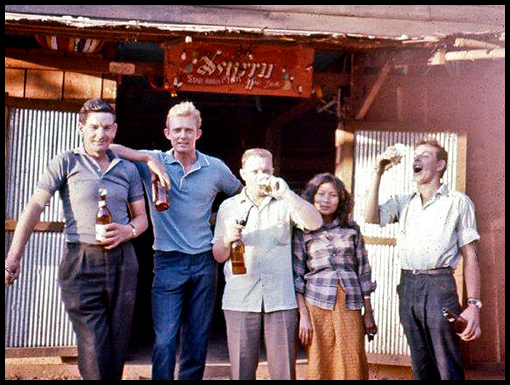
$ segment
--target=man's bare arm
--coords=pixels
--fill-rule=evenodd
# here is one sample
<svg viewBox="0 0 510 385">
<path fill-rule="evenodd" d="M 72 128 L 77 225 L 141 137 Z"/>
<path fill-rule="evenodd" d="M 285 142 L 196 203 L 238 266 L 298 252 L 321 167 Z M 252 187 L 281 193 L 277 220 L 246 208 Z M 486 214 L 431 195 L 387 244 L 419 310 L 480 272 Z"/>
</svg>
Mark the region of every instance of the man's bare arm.
<svg viewBox="0 0 510 385">
<path fill-rule="evenodd" d="M 146 162 L 151 173 L 159 179 L 162 183 L 165 189 L 169 190 L 171 186 L 170 178 L 165 167 L 155 158 L 152 155 L 136 150 L 117 144 L 111 144 L 109 148 L 116 153 L 122 158 L 135 162 Z"/>
</svg>

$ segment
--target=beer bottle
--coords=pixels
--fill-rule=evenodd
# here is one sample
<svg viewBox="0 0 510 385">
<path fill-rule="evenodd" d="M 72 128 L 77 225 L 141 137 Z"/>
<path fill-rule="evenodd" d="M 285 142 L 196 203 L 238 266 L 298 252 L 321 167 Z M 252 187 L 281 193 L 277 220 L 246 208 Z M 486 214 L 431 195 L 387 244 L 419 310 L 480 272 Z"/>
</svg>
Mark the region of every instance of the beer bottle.
<svg viewBox="0 0 510 385">
<path fill-rule="evenodd" d="M 152 187 L 153 201 L 154 206 L 157 211 L 166 211 L 169 207 L 169 202 L 168 198 L 167 193 L 162 184 L 157 177 L 152 183 Z"/>
<path fill-rule="evenodd" d="M 239 239 L 231 243 L 230 251 L 230 255 L 232 266 L 232 273 L 235 275 L 242 274 L 246 274 L 246 268 L 244 264 L 244 255 L 245 247 L 244 243 L 242 239 Z M 238 224 L 244 225 L 244 221 L 237 221 Z"/>
<path fill-rule="evenodd" d="M 100 188 L 99 193 L 98 210 L 97 210 L 95 223 L 96 239 L 99 243 L 100 242 L 104 241 L 106 237 L 106 231 L 105 226 L 112 223 L 112 215 L 106 204 L 107 194 L 107 190 L 104 188 Z"/>
<path fill-rule="evenodd" d="M 467 326 L 467 320 L 452 312 L 448 309 L 446 307 L 442 309 L 443 315 L 449 322 L 450 327 L 453 332 L 461 334 L 466 328 Z"/>
<path fill-rule="evenodd" d="M 406 146 L 401 143 L 397 143 L 392 146 L 389 146 L 381 156 L 380 164 L 387 169 L 401 162 L 406 150 Z"/>
<path fill-rule="evenodd" d="M 270 181 L 269 177 L 268 179 L 264 181 L 259 185 L 265 195 L 271 195 L 271 194 L 273 191 L 273 187 L 270 182 Z M 280 186 L 278 181 L 274 184 L 274 188 L 277 190 L 279 190 Z"/>
</svg>

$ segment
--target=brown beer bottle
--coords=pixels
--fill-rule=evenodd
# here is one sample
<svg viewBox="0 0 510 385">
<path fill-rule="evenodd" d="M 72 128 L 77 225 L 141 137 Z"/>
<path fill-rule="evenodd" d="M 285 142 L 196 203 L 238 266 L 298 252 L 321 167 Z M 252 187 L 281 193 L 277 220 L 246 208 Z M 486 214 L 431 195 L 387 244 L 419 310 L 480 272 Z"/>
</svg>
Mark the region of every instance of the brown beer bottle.
<svg viewBox="0 0 510 385">
<path fill-rule="evenodd" d="M 152 187 L 153 201 L 154 206 L 157 211 L 166 211 L 169 207 L 169 202 L 168 198 L 167 193 L 159 179 L 155 179 L 152 183 Z"/>
<path fill-rule="evenodd" d="M 104 241 L 106 237 L 106 231 L 105 226 L 112 223 L 112 215 L 106 204 L 107 194 L 107 190 L 104 188 L 100 188 L 99 193 L 98 210 L 97 210 L 95 223 L 96 241 L 100 242 Z"/>
<path fill-rule="evenodd" d="M 230 249 L 230 255 L 232 266 L 232 273 L 235 275 L 246 274 L 246 268 L 244 264 L 244 256 L 245 246 L 243 241 L 240 239 L 232 242 Z M 244 225 L 244 221 L 238 221 L 239 224 Z"/>
<path fill-rule="evenodd" d="M 456 333 L 461 333 L 466 329 L 467 325 L 467 320 L 452 312 L 448 309 L 443 307 L 442 311 L 444 317 L 449 321 L 451 330 Z"/>
</svg>

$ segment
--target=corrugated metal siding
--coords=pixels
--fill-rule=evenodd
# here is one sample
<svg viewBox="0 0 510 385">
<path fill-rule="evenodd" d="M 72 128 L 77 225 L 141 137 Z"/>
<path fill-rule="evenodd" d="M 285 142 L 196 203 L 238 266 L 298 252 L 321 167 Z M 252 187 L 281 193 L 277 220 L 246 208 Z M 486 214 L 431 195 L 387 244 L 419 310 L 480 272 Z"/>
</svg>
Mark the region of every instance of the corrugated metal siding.
<svg viewBox="0 0 510 385">
<path fill-rule="evenodd" d="M 402 132 L 358 131 L 355 135 L 355 149 L 354 198 L 355 202 L 354 213 L 354 218 L 361 228 L 364 237 L 389 238 L 396 238 L 397 224 L 388 225 L 383 228 L 377 225 L 367 224 L 363 220 L 366 194 L 371 184 L 376 157 L 383 152 L 389 146 L 398 142 L 406 145 L 407 149 L 402 162 L 389 170 L 382 176 L 379 198 L 382 204 L 394 195 L 413 192 L 415 187 L 412 176 L 413 144 L 426 135 L 435 137 L 446 150 L 449 156 L 448 167 L 443 179 L 450 189 L 456 189 L 457 151 L 458 136 L 454 133 L 441 133 L 433 134 Z M 373 273 L 373 278 L 378 284 L 377 290 L 372 296 L 372 303 L 379 332 L 373 342 L 367 345 L 367 352 L 375 354 L 404 355 L 410 354 L 406 339 L 399 321 L 398 308 L 398 299 L 396 288 L 400 279 L 400 262 L 395 253 L 395 246 L 366 244 Z"/>
<path fill-rule="evenodd" d="M 75 337 L 61 301 L 57 278 L 58 267 L 63 254 L 64 238 L 62 233 L 34 232 L 27 244 L 22 262 L 22 270 L 19 280 L 12 286 L 5 290 L 5 347 L 43 347 L 76 345 Z M 77 130 L 78 114 L 74 113 L 12 108 L 9 113 L 8 172 L 8 181 L 5 187 L 5 218 L 17 220 L 34 191 L 37 182 L 50 160 L 57 154 L 79 146 L 81 141 Z M 63 221 L 60 199 L 57 192 L 44 212 L 41 216 L 41 221 Z M 14 233 L 5 232 L 5 248 L 6 254 Z"/>
</svg>

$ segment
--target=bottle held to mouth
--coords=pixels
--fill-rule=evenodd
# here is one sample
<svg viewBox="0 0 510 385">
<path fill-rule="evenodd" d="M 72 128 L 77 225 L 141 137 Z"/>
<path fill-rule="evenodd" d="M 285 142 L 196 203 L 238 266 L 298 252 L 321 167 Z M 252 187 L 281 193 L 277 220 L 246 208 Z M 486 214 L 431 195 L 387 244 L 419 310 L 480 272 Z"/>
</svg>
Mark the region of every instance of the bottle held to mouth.
<svg viewBox="0 0 510 385">
<path fill-rule="evenodd" d="M 393 166 L 400 163 L 405 153 L 406 147 L 403 143 L 397 143 L 392 146 L 389 146 L 383 154 L 381 154 L 381 162 L 380 160 L 381 165 L 388 169 Z"/>
<path fill-rule="evenodd" d="M 279 183 L 277 180 L 274 184 L 271 184 L 271 178 L 267 178 L 269 179 L 264 180 L 260 185 L 263 191 L 266 195 L 270 195 L 274 190 L 278 190 L 280 188 Z"/>
</svg>

